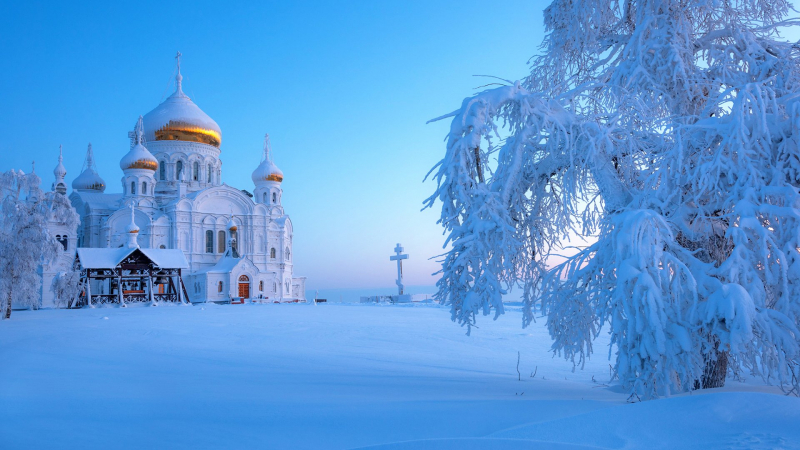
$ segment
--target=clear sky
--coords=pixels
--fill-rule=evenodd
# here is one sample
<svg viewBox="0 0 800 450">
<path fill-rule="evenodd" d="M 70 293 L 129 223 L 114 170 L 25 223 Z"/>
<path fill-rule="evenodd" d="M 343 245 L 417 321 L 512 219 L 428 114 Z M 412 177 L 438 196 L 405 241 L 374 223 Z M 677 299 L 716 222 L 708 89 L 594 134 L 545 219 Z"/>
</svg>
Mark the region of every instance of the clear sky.
<svg viewBox="0 0 800 450">
<path fill-rule="evenodd" d="M 80 170 L 87 144 L 92 142 L 100 175 L 105 179 L 109 192 L 121 192 L 119 160 L 129 149 L 128 133 L 139 115 L 145 115 L 173 91 L 174 53 L 182 51 L 183 90 L 222 128 L 223 183 L 253 191 L 250 174 L 260 161 L 264 133 L 270 133 L 275 162 L 285 174 L 283 203 L 295 226 L 295 274 L 308 277 L 308 288 L 357 288 L 393 286 L 396 268 L 388 259 L 396 242 L 402 242 L 410 256 L 404 267 L 406 285 L 433 285 L 438 264 L 428 258 L 441 253 L 444 240 L 436 211 L 420 211 L 424 199 L 433 191 L 433 184 L 421 180 L 443 154 L 448 121 L 425 125 L 427 120 L 452 111 L 479 86 L 493 81 L 472 75 L 489 74 L 515 80 L 526 75 L 528 58 L 536 51 L 543 35 L 542 14 L 545 1 L 399 2 L 107 2 L 80 5 L 69 2 L 4 2 L 0 16 L 0 53 L 3 59 L 0 81 L 0 171 L 15 168 L 29 170 L 33 159 L 45 187 L 50 188 L 59 145 L 63 143 L 68 185 Z"/>
</svg>

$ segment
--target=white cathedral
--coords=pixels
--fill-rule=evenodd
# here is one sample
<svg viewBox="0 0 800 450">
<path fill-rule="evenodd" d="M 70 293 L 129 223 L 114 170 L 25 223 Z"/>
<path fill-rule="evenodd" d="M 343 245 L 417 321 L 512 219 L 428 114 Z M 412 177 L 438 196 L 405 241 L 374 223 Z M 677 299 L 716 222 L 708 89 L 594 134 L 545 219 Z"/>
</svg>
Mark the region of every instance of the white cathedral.
<svg viewBox="0 0 800 450">
<path fill-rule="evenodd" d="M 115 248 L 125 245 L 133 205 L 135 225 L 139 228 L 138 245 L 142 248 L 182 250 L 189 265 L 182 278 L 191 302 L 220 301 L 235 297 L 269 299 L 273 301 L 305 301 L 305 277 L 294 277 L 292 256 L 293 226 L 281 203 L 283 173 L 272 161 L 269 137 L 265 138 L 262 163 L 252 172 L 253 194 L 221 183 L 221 131 L 217 123 L 206 114 L 182 91 L 179 58 L 175 92 L 154 109 L 139 119 L 133 132 L 129 133 L 130 148 L 120 159 L 122 194 L 107 194 L 105 182 L 95 169 L 91 144 L 87 151 L 83 171 L 72 182 L 73 191 L 69 197 L 81 220 L 78 230 L 67 230 L 54 223 L 51 230 L 66 250 L 56 263 L 42 269 L 43 280 L 41 307 L 53 306 L 55 300 L 50 288 L 55 273 L 71 268 L 77 248 Z M 65 171 L 60 154 L 52 189 L 66 195 Z"/>
</svg>

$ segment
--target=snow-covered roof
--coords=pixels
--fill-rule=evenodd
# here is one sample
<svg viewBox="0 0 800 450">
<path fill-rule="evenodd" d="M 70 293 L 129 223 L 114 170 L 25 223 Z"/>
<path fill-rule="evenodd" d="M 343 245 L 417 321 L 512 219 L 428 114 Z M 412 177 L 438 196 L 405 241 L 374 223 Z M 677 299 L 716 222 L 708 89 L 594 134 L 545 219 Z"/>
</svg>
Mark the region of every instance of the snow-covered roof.
<svg viewBox="0 0 800 450">
<path fill-rule="evenodd" d="M 188 269 L 189 265 L 182 251 L 177 249 L 156 249 L 134 248 L 120 247 L 122 248 L 77 248 L 78 257 L 83 268 L 92 269 L 104 269 L 117 267 L 119 263 L 136 250 L 140 251 L 152 261 L 156 265 L 161 268 L 173 268 Z"/>
<path fill-rule="evenodd" d="M 159 267 L 164 268 L 175 268 L 188 269 L 189 265 L 183 252 L 178 249 L 139 249 Z"/>
<path fill-rule="evenodd" d="M 94 192 L 78 191 L 74 191 L 74 194 L 77 195 L 84 204 L 88 204 L 93 209 L 105 209 L 116 210 L 118 209 L 123 195 L 118 193 L 113 194 L 109 194 Z"/>
<path fill-rule="evenodd" d="M 246 260 L 245 258 L 235 258 L 228 256 L 223 256 L 215 265 L 209 268 L 198 271 L 197 273 L 229 273 L 240 263 Z"/>
<path fill-rule="evenodd" d="M 136 249 L 121 247 L 119 248 L 78 248 L 77 253 L 82 267 L 90 269 L 113 268 L 117 266 L 122 260 Z"/>
</svg>

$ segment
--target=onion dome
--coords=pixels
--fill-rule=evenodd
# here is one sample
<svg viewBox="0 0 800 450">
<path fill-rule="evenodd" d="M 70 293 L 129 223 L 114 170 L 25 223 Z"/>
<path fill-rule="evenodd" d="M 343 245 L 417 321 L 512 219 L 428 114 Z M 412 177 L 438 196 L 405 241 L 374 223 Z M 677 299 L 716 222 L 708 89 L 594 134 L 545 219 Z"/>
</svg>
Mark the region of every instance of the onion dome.
<svg viewBox="0 0 800 450">
<path fill-rule="evenodd" d="M 59 147 L 59 154 L 58 163 L 53 172 L 53 173 L 57 180 L 63 180 L 67 173 L 66 169 L 63 164 L 63 152 L 61 144 Z"/>
<path fill-rule="evenodd" d="M 134 135 L 135 143 L 131 149 L 120 161 L 120 166 L 123 171 L 130 169 L 143 169 L 156 171 L 158 167 L 158 162 L 154 156 L 144 147 L 143 142 L 144 138 L 143 119 L 140 115 L 135 128 Z"/>
<path fill-rule="evenodd" d="M 85 169 L 72 182 L 72 189 L 79 191 L 95 191 L 104 192 L 106 186 L 104 181 L 95 170 L 94 165 L 93 154 L 91 142 L 88 147 L 88 148 L 84 165 Z"/>
<path fill-rule="evenodd" d="M 228 222 L 226 226 L 228 230 L 232 231 L 236 231 L 238 228 L 236 224 L 231 217 Z"/>
<path fill-rule="evenodd" d="M 281 183 L 283 179 L 283 172 L 275 165 L 271 159 L 271 152 L 269 136 L 268 134 L 265 135 L 263 160 L 251 175 L 252 180 L 256 186 L 268 181 Z"/>
<path fill-rule="evenodd" d="M 182 77 L 180 71 L 180 53 L 177 54 L 178 68 L 176 79 L 177 84 L 176 91 L 162 103 L 144 116 L 145 130 L 144 128 L 145 137 L 148 142 L 167 140 L 174 140 L 203 143 L 219 148 L 221 143 L 221 131 L 217 123 L 205 113 L 182 92 Z"/>
</svg>

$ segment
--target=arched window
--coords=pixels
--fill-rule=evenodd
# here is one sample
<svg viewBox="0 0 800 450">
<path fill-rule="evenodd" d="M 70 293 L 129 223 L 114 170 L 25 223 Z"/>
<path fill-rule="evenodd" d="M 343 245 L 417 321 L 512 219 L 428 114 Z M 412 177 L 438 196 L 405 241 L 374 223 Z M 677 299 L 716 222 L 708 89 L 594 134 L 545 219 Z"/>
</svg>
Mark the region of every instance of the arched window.
<svg viewBox="0 0 800 450">
<path fill-rule="evenodd" d="M 136 183 L 132 181 L 131 184 L 130 189 L 130 193 L 133 195 L 137 194 L 136 193 Z"/>
<path fill-rule="evenodd" d="M 210 164 L 207 167 L 207 176 L 206 181 L 207 183 L 211 183 L 212 181 L 212 168 Z"/>
<path fill-rule="evenodd" d="M 243 274 L 238 279 L 239 282 L 249 282 L 249 278 L 248 276 Z"/>
<path fill-rule="evenodd" d="M 231 232 L 231 240 L 232 238 L 231 248 L 234 253 L 238 252 L 238 246 L 237 231 L 233 230 Z"/>
<path fill-rule="evenodd" d="M 218 283 L 218 293 L 222 293 L 223 291 L 223 283 L 224 282 L 220 281 Z"/>
<path fill-rule="evenodd" d="M 142 185 L 142 193 L 146 195 L 147 193 L 148 195 L 148 187 L 146 182 L 143 182 Z"/>
<path fill-rule="evenodd" d="M 223 253 L 225 252 L 226 240 L 226 236 L 225 231 L 218 231 L 218 253 Z"/>
<path fill-rule="evenodd" d="M 160 161 L 162 162 L 159 162 L 159 179 L 163 181 L 166 179 L 166 165 L 164 161 Z"/>
<path fill-rule="evenodd" d="M 176 164 L 176 180 L 181 180 L 181 177 L 183 169 L 183 163 L 182 161 L 178 161 Z"/>
<path fill-rule="evenodd" d="M 285 291 L 288 295 L 290 292 L 290 284 L 288 280 L 286 281 L 285 282 Z"/>
<path fill-rule="evenodd" d="M 271 259 L 275 259 L 276 257 L 276 250 L 275 248 L 271 248 L 270 251 L 270 255 Z"/>
<path fill-rule="evenodd" d="M 263 280 L 261 281 L 259 281 L 259 291 L 263 291 L 264 289 L 264 284 Z"/>
<path fill-rule="evenodd" d="M 273 204 L 277 203 L 277 193 L 273 192 L 272 195 L 272 202 Z"/>
<path fill-rule="evenodd" d="M 263 202 L 266 203 L 267 203 L 268 199 L 266 191 L 264 194 L 263 192 Z"/>
<path fill-rule="evenodd" d="M 161 244 L 159 247 L 160 249 L 164 249 L 166 248 L 165 245 Z"/>
<path fill-rule="evenodd" d="M 214 232 L 211 230 L 207 230 L 206 233 L 206 253 L 213 253 L 214 246 L 213 244 L 214 236 Z"/>
<path fill-rule="evenodd" d="M 288 247 L 286 247 L 285 252 L 285 260 L 288 261 L 290 260 L 290 251 Z"/>
<path fill-rule="evenodd" d="M 276 293 L 277 293 L 277 285 L 274 281 L 273 283 L 273 292 Z"/>
<path fill-rule="evenodd" d="M 198 181 L 199 179 L 199 164 L 198 162 L 194 162 L 193 167 L 193 179 L 194 181 Z"/>
<path fill-rule="evenodd" d="M 66 235 L 57 235 L 56 238 L 57 240 L 62 246 L 65 251 L 68 249 L 68 239 Z"/>
</svg>

